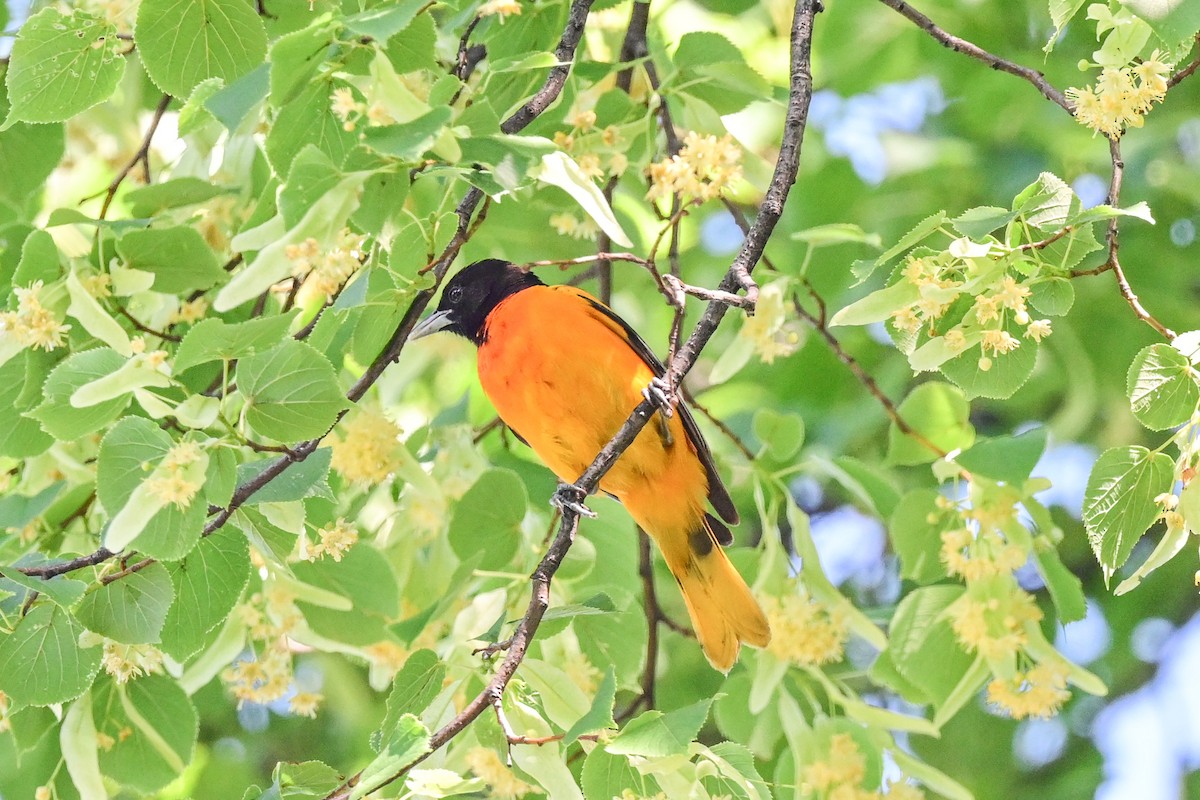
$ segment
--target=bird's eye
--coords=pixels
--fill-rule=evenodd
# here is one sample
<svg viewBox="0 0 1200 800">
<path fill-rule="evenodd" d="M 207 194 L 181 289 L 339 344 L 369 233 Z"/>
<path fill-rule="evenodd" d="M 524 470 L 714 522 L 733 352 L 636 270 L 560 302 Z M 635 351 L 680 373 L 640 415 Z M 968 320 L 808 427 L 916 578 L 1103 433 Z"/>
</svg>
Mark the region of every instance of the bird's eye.
<svg viewBox="0 0 1200 800">
<path fill-rule="evenodd" d="M 457 286 L 451 288 L 448 292 L 448 298 L 451 303 L 456 304 L 461 301 L 463 293 L 463 289 Z"/>
</svg>

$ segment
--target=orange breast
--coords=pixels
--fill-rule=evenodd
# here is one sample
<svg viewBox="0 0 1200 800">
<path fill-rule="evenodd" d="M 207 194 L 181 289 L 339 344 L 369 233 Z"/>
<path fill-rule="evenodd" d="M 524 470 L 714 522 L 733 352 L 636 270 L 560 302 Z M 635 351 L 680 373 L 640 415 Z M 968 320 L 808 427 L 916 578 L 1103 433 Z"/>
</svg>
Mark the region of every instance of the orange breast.
<svg viewBox="0 0 1200 800">
<path fill-rule="evenodd" d="M 537 286 L 521 291 L 501 302 L 487 318 L 486 337 L 478 352 L 478 371 L 482 386 L 503 420 L 525 439 L 547 466 L 563 481 L 574 483 L 642 399 L 641 392 L 654 374 L 629 345 L 618 327 L 589 306 L 583 293 L 575 288 Z M 670 422 L 673 444 L 667 445 L 653 420 L 601 482 L 601 488 L 621 499 L 642 527 L 661 532 L 694 525 L 703 512 L 708 483 L 703 468 L 676 415 Z"/>
</svg>

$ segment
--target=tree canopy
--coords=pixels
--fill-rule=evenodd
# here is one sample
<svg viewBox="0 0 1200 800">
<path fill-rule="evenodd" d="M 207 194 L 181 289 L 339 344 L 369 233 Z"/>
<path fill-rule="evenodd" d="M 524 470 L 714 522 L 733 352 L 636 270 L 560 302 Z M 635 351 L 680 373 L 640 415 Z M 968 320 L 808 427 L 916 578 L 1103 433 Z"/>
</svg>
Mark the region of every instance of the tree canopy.
<svg viewBox="0 0 1200 800">
<path fill-rule="evenodd" d="M 0 798 L 261 798 L 401 797 L 766 798 L 1177 797 L 1195 790 L 1200 743 L 1163 734 L 1200 703 L 1197 668 L 1193 531 L 1200 531 L 1200 331 L 1195 264 L 1200 153 L 1198 3 L 1147 0 L 925 3 L 714 0 L 68 0 L 0 8 L 0 406 Z M 767 613 L 773 636 L 724 675 L 704 659 L 671 573 L 623 508 L 600 494 L 586 500 L 595 517 L 549 506 L 556 480 L 500 420 L 477 384 L 472 344 L 455 337 L 408 338 L 459 265 L 500 257 L 608 302 L 663 358 L 668 391 L 694 411 L 742 518 L 728 553 Z M 657 412 L 648 398 L 575 483 L 588 493 Z"/>
</svg>

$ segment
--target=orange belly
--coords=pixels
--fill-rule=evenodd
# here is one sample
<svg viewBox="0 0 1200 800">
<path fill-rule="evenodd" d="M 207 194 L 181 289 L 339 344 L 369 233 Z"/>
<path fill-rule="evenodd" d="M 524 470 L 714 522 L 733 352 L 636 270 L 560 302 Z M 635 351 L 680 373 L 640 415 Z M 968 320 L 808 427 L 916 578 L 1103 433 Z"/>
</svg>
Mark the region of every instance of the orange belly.
<svg viewBox="0 0 1200 800">
<path fill-rule="evenodd" d="M 529 288 L 502 301 L 488 317 L 486 336 L 478 351 L 478 372 L 483 388 L 503 420 L 521 436 L 561 480 L 574 483 L 640 402 L 654 373 L 629 346 L 618 327 L 589 306 L 574 287 L 537 287 Z M 657 533 L 692 529 L 703 514 L 708 484 L 704 469 L 677 416 L 669 420 L 672 444 L 668 446 L 653 420 L 601 481 L 600 488 L 621 500 L 641 527 Z"/>
</svg>

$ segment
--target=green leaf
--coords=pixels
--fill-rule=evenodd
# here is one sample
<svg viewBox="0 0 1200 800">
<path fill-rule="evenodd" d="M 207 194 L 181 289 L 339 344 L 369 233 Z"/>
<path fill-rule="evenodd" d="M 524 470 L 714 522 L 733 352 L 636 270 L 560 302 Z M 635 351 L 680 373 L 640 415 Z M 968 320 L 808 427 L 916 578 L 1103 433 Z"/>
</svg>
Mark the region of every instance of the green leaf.
<svg viewBox="0 0 1200 800">
<path fill-rule="evenodd" d="M 23 528 L 39 516 L 51 505 L 62 490 L 65 484 L 60 481 L 51 484 L 34 495 L 28 496 L 12 492 L 0 498 L 0 529 L 9 528 Z"/>
<path fill-rule="evenodd" d="M 883 519 L 891 516 L 900 499 L 900 493 L 894 484 L 894 478 L 881 465 L 865 462 L 851 456 L 839 456 L 833 460 L 832 477 L 844 487 L 857 495 L 869 509 L 873 507 L 875 514 Z"/>
<path fill-rule="evenodd" d="M 917 386 L 899 406 L 899 414 L 909 427 L 925 440 L 945 452 L 970 447 L 975 438 L 974 429 L 969 420 L 969 404 L 961 391 L 947 383 L 929 382 Z M 889 428 L 888 460 L 893 464 L 910 465 L 932 463 L 939 455 L 917 439 L 903 432 L 893 422 Z"/>
<path fill-rule="evenodd" d="M 713 700 L 709 698 L 695 704 L 666 713 L 654 710 L 644 712 L 629 722 L 607 746 L 608 753 L 657 757 L 687 753 L 690 744 L 694 741 L 706 719 Z"/>
<path fill-rule="evenodd" d="M 306 343 L 288 340 L 271 349 L 248 357 L 239 362 L 237 373 L 239 391 L 246 399 L 246 419 L 255 432 L 271 439 L 289 444 L 322 436 L 331 428 L 341 411 L 348 407 L 339 385 L 332 365 L 324 355 Z"/>
<path fill-rule="evenodd" d="M 159 510 L 143 506 L 143 484 L 174 444 L 172 438 L 156 424 L 142 417 L 126 417 L 119 421 L 105 436 L 101 443 L 98 458 L 98 499 L 111 518 L 106 534 L 106 542 L 115 548 L 114 539 L 128 545 L 130 534 L 135 538 L 139 552 L 163 560 L 176 560 L 186 555 L 199 540 L 206 513 L 205 504 L 197 497 L 183 510 L 173 504 L 160 504 Z M 140 531 L 122 529 L 123 515 L 131 505 L 148 514 Z"/>
<path fill-rule="evenodd" d="M 1030 226 L 1055 234 L 1065 226 L 1073 208 L 1079 208 L 1079 202 L 1068 185 L 1052 173 L 1043 172 L 1035 182 L 1023 190 L 1014 200 L 1013 208 Z"/>
<path fill-rule="evenodd" d="M 19 567 L 35 566 L 35 564 L 18 562 L 18 566 L 0 567 L 0 593 L 10 593 L 16 596 L 18 601 L 23 604 L 31 593 L 35 592 L 54 603 L 64 610 L 68 610 L 83 597 L 88 585 L 84 582 L 61 575 L 48 579 L 29 577 L 19 571 Z"/>
<path fill-rule="evenodd" d="M 231 324 L 217 318 L 204 319 L 192 327 L 180 345 L 173 362 L 176 370 L 180 372 L 200 364 L 218 360 L 231 360 L 245 357 L 271 348 L 280 343 L 286 334 L 294 318 L 295 313 L 287 313 Z"/>
<path fill-rule="evenodd" d="M 1029 302 L 1032 307 L 1042 313 L 1053 316 L 1062 316 L 1068 313 L 1073 305 L 1075 297 L 1075 292 L 1072 283 L 1066 278 L 1053 277 L 1046 280 L 1042 280 L 1032 284 Z"/>
<path fill-rule="evenodd" d="M 445 106 L 433 109 L 411 121 L 406 123 L 369 127 L 364 133 L 364 143 L 375 151 L 403 162 L 415 162 L 434 145 L 443 130 L 452 117 L 451 109 Z"/>
<path fill-rule="evenodd" d="M 281 107 L 293 97 L 315 74 L 320 64 L 324 62 L 333 41 L 336 25 L 330 14 L 323 14 L 306 27 L 280 37 L 271 47 L 269 60 L 270 68 L 270 97 L 272 106 Z"/>
<path fill-rule="evenodd" d="M 441 691 L 446 673 L 446 666 L 432 650 L 422 649 L 411 654 L 406 660 L 402 669 L 395 677 L 387 700 L 385 717 L 380 727 L 372 736 L 372 743 L 377 752 L 384 741 L 395 738 L 400 720 L 407 715 L 420 716 Z"/>
<path fill-rule="evenodd" d="M 270 66 L 264 63 L 250 72 L 211 94 L 209 98 L 203 102 L 203 108 L 209 112 L 231 133 L 237 130 L 242 122 L 254 107 L 266 97 L 269 87 L 269 76 Z M 204 82 L 203 87 L 208 87 L 216 83 L 223 83 L 219 78 Z M 204 90 L 202 86 L 198 86 L 194 96 Z"/>
<path fill-rule="evenodd" d="M 638 797 L 653 797 L 659 793 L 660 787 L 652 775 L 644 775 L 632 766 L 628 757 L 610 753 L 602 746 L 597 746 L 587 756 L 581 773 L 581 786 L 587 800 L 611 800 L 615 797 L 622 797 L 626 790 L 630 790 Z"/>
<path fill-rule="evenodd" d="M 77 643 L 84 628 L 68 613 L 54 604 L 41 603 L 35 605 L 17 624 L 12 633 L 0 638 L 0 688 L 15 704 L 41 706 L 66 702 L 80 696 L 91 684 L 100 666 L 101 647 L 81 649 Z"/>
<path fill-rule="evenodd" d="M 765 447 L 767 455 L 775 461 L 787 461 L 798 453 L 804 441 L 805 431 L 804 421 L 800 416 L 777 412 L 764 406 L 756 411 L 752 423 L 754 434 Z"/>
<path fill-rule="evenodd" d="M 625 247 L 633 247 L 632 242 L 615 217 L 608 201 L 592 179 L 585 175 L 577 163 L 565 152 L 555 151 L 542 156 L 540 168 L 535 170 L 535 176 L 540 182 L 555 186 L 567 192 L 605 233 L 610 237 L 613 242 Z"/>
<path fill-rule="evenodd" d="M 278 175 L 288 174 L 292 160 L 308 144 L 315 145 L 335 163 L 342 163 L 346 155 L 358 142 L 358 134 L 344 130 L 342 121 L 332 112 L 330 98 L 335 87 L 327 80 L 319 80 L 303 88 L 298 96 L 283 105 L 267 136 L 265 145 L 268 158 Z"/>
<path fill-rule="evenodd" d="M 384 43 L 407 28 L 419 12 L 428 7 L 428 0 L 401 0 L 393 5 L 382 6 L 345 17 L 344 23 L 347 30 L 360 35 L 370 37 L 380 43 Z"/>
<path fill-rule="evenodd" d="M 98 348 L 69 356 L 54 369 L 47 378 L 44 388 L 45 400 L 27 415 L 39 421 L 46 432 L 62 441 L 73 441 L 99 429 L 115 418 L 128 403 L 129 395 L 122 395 L 88 407 L 77 408 L 71 405 L 70 399 L 76 390 L 93 381 L 117 371 L 127 360 L 110 348 Z"/>
<path fill-rule="evenodd" d="M 829 320 L 829 326 L 858 325 L 865 325 L 886 320 L 895 312 L 913 305 L 921 299 L 918 287 L 908 281 L 903 281 L 874 292 L 838 310 Z"/>
<path fill-rule="evenodd" d="M 113 738 L 113 747 L 100 751 L 100 765 L 104 775 L 143 794 L 155 792 L 177 778 L 192 759 L 198 733 L 197 713 L 185 692 L 175 680 L 162 675 L 149 674 L 120 685 L 107 678 L 98 681 L 93 694 L 95 706 L 106 711 L 97 731 Z"/>
<path fill-rule="evenodd" d="M 981 240 L 993 231 L 1006 225 L 1018 216 L 1018 213 L 1002 208 L 987 206 L 968 209 L 950 222 L 955 229 L 963 235 L 974 240 Z"/>
<path fill-rule="evenodd" d="M 176 97 L 186 98 L 197 85 L 206 79 L 219 78 L 228 83 L 258 67 L 267 54 L 267 35 L 262 21 L 251 4 L 237 0 L 143 0 L 138 11 L 135 34 L 139 54 L 149 76 L 161 90 Z"/>
<path fill-rule="evenodd" d="M 68 15 L 48 6 L 22 23 L 12 48 L 6 81 L 11 107 L 6 125 L 19 121 L 42 123 L 66 120 L 105 100 L 114 92 L 125 71 L 125 59 L 118 55 L 117 29 L 96 15 L 75 8 Z"/>
<path fill-rule="evenodd" d="M 1200 388 L 1197 384 L 1197 374 L 1189 359 L 1173 346 L 1166 344 L 1154 344 L 1142 349 L 1135 357 L 1127 373 L 1126 388 L 1133 413 L 1143 425 L 1154 430 L 1163 430 L 1185 423 L 1195 412 L 1200 401 Z"/>
<path fill-rule="evenodd" d="M 327 481 L 332 453 L 332 448 L 324 447 L 316 450 L 303 461 L 292 464 L 249 498 L 247 504 L 296 501 L 311 497 L 320 497 L 333 501 L 337 501 Z M 237 467 L 237 485 L 244 485 L 266 470 L 277 459 L 265 459 L 242 464 Z"/>
<path fill-rule="evenodd" d="M 1035 541 L 1035 556 L 1038 570 L 1045 583 L 1057 610 L 1060 623 L 1066 623 L 1083 619 L 1086 615 L 1087 608 L 1081 580 L 1063 564 L 1056 548 L 1044 537 L 1038 537 Z"/>
<path fill-rule="evenodd" d="M 384 743 L 379 753 L 362 771 L 359 781 L 351 791 L 350 800 L 360 800 L 387 782 L 430 750 L 429 731 L 418 718 L 410 714 L 405 714 L 399 719 L 390 736 Z"/>
<path fill-rule="evenodd" d="M 63 759 L 73 783 L 83 800 L 107 800 L 108 794 L 104 785 L 98 759 L 98 739 L 94 721 L 91 694 L 86 692 L 72 703 L 64 716 L 60 737 Z"/>
<path fill-rule="evenodd" d="M 306 761 L 301 763 L 279 762 L 272 773 L 273 782 L 271 790 L 264 794 L 262 798 L 293 798 L 297 800 L 301 798 L 324 798 L 341 784 L 343 778 L 336 770 L 320 761 Z"/>
<path fill-rule="evenodd" d="M 1047 433 L 1046 427 L 1038 427 L 1015 436 L 1004 436 L 987 439 L 981 439 L 955 459 L 959 464 L 971 472 L 1013 485 L 1019 485 L 1029 478 L 1045 448 Z"/>
<path fill-rule="evenodd" d="M 63 272 L 58 248 L 52 236 L 45 230 L 34 230 L 24 241 L 21 248 L 20 261 L 12 276 L 12 286 L 27 287 L 38 279 L 48 284 L 56 281 Z"/>
<path fill-rule="evenodd" d="M 492 468 L 483 473 L 456 505 L 448 534 L 449 544 L 459 558 L 465 560 L 477 553 L 481 554 L 480 569 L 494 570 L 506 567 L 516 554 L 521 538 L 520 526 L 528 506 L 525 484 L 515 472 L 506 469 Z"/>
<path fill-rule="evenodd" d="M 222 269 L 215 253 L 196 229 L 186 226 L 128 231 L 117 242 L 117 249 L 128 267 L 155 274 L 153 289 L 158 292 L 175 294 L 208 289 L 225 279 L 226 274 Z"/>
<path fill-rule="evenodd" d="M 1166 46 L 1173 47 L 1180 42 L 1192 38 L 1200 27 L 1200 10 L 1195 3 L 1184 0 L 1126 0 L 1123 4 L 1148 24 Z"/>
<path fill-rule="evenodd" d="M 58 165 L 64 153 L 64 125 L 38 125 L 16 124 L 0 133 L 0 163 L 6 167 L 5 179 L 0 185 L 0 198 L 15 207 L 23 206 L 29 197 L 44 190 L 46 180 Z"/>
<path fill-rule="evenodd" d="M 0 456 L 9 456 L 13 458 L 24 458 L 44 452 L 54 443 L 54 437 L 43 431 L 40 425 L 29 417 L 10 413 L 5 421 L 5 425 L 0 427 Z M 23 359 L 11 359 L 0 366 L 0 408 L 22 410 L 18 405 L 18 399 L 25 391 L 26 364 L 30 356 L 26 355 Z M 4 503 L 4 498 L 0 498 L 0 504 Z"/>
<path fill-rule="evenodd" d="M 144 568 L 101 586 L 85 596 L 76 611 L 77 618 L 88 629 L 119 642 L 127 644 L 147 644 L 159 642 L 164 622 L 175 595 L 170 576 L 163 564 L 155 562 Z"/>
<path fill-rule="evenodd" d="M 972 664 L 973 658 L 963 651 L 942 612 L 964 592 L 963 587 L 946 585 L 920 588 L 907 595 L 897 607 L 890 626 L 887 654 L 897 671 L 923 693 L 923 698 L 907 698 L 915 702 L 928 702 L 939 708 L 951 698 Z"/>
<path fill-rule="evenodd" d="M 876 267 L 885 265 L 897 256 L 905 252 L 918 244 L 940 228 L 949 219 L 944 211 L 940 211 L 922 220 L 907 233 L 898 240 L 896 244 L 876 258 Z"/>
<path fill-rule="evenodd" d="M 816 248 L 848 243 L 863 244 L 877 248 L 881 246 L 881 241 L 879 235 L 875 233 L 867 233 L 858 225 L 851 223 L 830 223 L 809 228 L 792 234 L 791 239 L 809 244 L 812 248 Z"/>
<path fill-rule="evenodd" d="M 314 562 L 300 561 L 293 565 L 293 571 L 297 579 L 304 583 L 335 593 L 350 600 L 356 612 L 377 614 L 391 619 L 398 618 L 400 613 L 400 597 L 397 578 L 385 556 L 369 543 L 359 542 L 342 555 L 341 562 L 325 557 Z"/>
<path fill-rule="evenodd" d="M 900 576 L 924 584 L 932 583 L 947 577 L 946 570 L 940 559 L 941 541 L 940 537 L 943 527 L 936 527 L 928 521 L 929 516 L 937 512 L 936 500 L 942 495 L 935 489 L 918 489 L 904 495 L 896 506 L 888 525 L 889 534 L 900 563 Z"/>
<path fill-rule="evenodd" d="M 173 584 L 175 599 L 166 615 L 162 631 L 162 649 L 176 661 L 182 663 L 197 653 L 209 638 L 225 621 L 240 598 L 249 580 L 251 567 L 247 540 L 237 529 L 227 526 L 208 537 L 204 537 L 187 556 L 166 566 Z"/>
<path fill-rule="evenodd" d="M 1093 467 L 1086 487 L 1082 516 L 1092 548 L 1107 577 L 1125 563 L 1134 545 L 1161 513 L 1161 508 L 1154 498 L 1171 490 L 1174 477 L 1174 462 L 1166 455 L 1152 452 L 1141 446 L 1112 447 L 1103 453 Z"/>
<path fill-rule="evenodd" d="M 133 189 L 123 196 L 129 205 L 131 214 L 135 217 L 150 217 L 169 209 L 178 208 L 199 204 L 230 192 L 230 190 L 196 177 L 182 177 Z"/>
<path fill-rule="evenodd" d="M 990 356 L 991 364 L 988 370 L 981 370 L 979 366 L 981 348 L 977 345 L 940 365 L 942 374 L 963 390 L 969 398 L 980 397 L 999 399 L 1007 399 L 1023 386 L 1033 372 L 1036 364 L 1038 345 L 1030 339 L 1022 339 L 1021 345 L 1009 353 Z M 1013 323 L 1009 323 L 1009 333 L 1015 337 L 1022 338 L 1021 330 Z"/>
<path fill-rule="evenodd" d="M 580 735 L 616 726 L 613 716 L 616 686 L 615 669 L 610 665 L 597 691 L 589 710 L 572 725 L 564 735 L 562 742 L 566 746 L 577 740 Z"/>
</svg>

